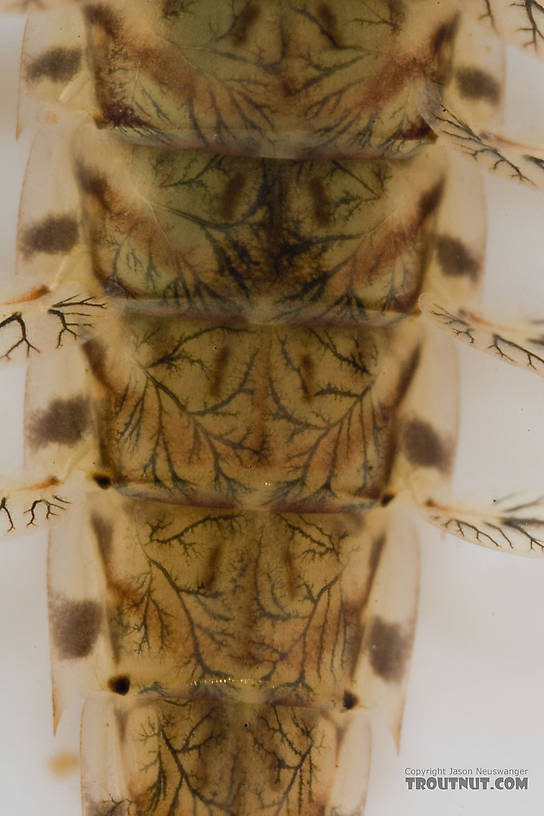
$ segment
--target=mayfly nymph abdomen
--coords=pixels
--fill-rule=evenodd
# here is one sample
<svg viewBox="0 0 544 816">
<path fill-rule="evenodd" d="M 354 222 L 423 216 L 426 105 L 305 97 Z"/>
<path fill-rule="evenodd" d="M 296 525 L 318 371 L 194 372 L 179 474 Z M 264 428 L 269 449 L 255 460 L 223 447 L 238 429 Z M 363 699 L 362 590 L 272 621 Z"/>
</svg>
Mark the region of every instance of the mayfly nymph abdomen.
<svg viewBox="0 0 544 816">
<path fill-rule="evenodd" d="M 531 368 L 543 367 L 542 338 L 533 324 L 515 328 L 483 317 L 476 309 L 485 252 L 484 198 L 479 170 L 459 152 L 530 185 L 542 185 L 544 160 L 538 148 L 522 146 L 499 128 L 503 91 L 501 35 L 511 40 L 528 13 L 537 53 L 541 37 L 536 9 L 508 11 L 504 2 L 455 3 L 426 0 L 269 0 L 113 0 L 67 4 L 30 17 L 21 68 L 21 121 L 40 121 L 22 196 L 18 249 L 19 284 L 2 310 L 3 358 L 29 358 L 25 419 L 28 484 L 6 489 L 0 507 L 5 532 L 65 516 L 50 532 L 48 579 L 55 720 L 77 694 L 89 695 L 82 728 L 83 798 L 85 816 L 220 816 L 353 816 L 364 813 L 370 753 L 368 711 L 377 709 L 398 741 L 418 604 L 418 539 L 405 514 L 410 503 L 442 528 L 494 548 L 540 552 L 541 501 L 505 502 L 472 514 L 447 499 L 456 446 L 455 352 L 449 334 Z"/>
</svg>

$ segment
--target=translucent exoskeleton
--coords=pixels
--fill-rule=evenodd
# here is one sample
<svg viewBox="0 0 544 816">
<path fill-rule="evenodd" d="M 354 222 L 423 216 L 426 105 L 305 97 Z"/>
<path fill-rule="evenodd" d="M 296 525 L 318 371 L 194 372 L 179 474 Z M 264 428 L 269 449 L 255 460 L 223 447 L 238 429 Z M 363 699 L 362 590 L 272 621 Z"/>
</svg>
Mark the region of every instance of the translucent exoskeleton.
<svg viewBox="0 0 544 816">
<path fill-rule="evenodd" d="M 16 277 L 2 299 L 0 354 L 3 361 L 26 361 L 25 465 L 2 490 L 0 516 L 4 535 L 49 522 L 48 587 L 55 723 L 77 695 L 85 696 L 82 729 L 82 787 L 84 816 L 219 816 L 353 816 L 364 813 L 371 757 L 370 712 L 377 712 L 398 743 L 418 609 L 419 551 L 414 511 L 446 531 L 495 549 L 541 554 L 544 513 L 539 492 L 480 503 L 454 498 L 451 488 L 458 432 L 456 353 L 452 337 L 542 373 L 544 340 L 537 312 L 520 315 L 482 308 L 486 243 L 485 170 L 537 189 L 544 186 L 544 117 L 512 111 L 505 102 L 504 40 L 542 55 L 539 3 L 321 0 L 111 0 L 101 3 L 18 3 L 53 7 L 29 18 L 21 63 L 20 125 L 38 124 L 21 198 Z"/>
</svg>

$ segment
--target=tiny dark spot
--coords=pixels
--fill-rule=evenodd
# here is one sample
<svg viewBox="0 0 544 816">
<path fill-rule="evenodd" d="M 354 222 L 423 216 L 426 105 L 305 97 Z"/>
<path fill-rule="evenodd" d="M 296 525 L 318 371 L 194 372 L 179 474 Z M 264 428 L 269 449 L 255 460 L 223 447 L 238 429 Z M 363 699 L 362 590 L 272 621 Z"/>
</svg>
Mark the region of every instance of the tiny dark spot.
<svg viewBox="0 0 544 816">
<path fill-rule="evenodd" d="M 102 474 L 94 474 L 92 478 L 98 486 L 102 489 L 107 489 L 111 487 L 112 483 L 111 479 L 109 476 Z"/>
<path fill-rule="evenodd" d="M 235 210 L 246 182 L 246 177 L 242 172 L 238 171 L 227 182 L 225 186 L 221 202 L 221 210 L 223 217 L 228 220 L 232 219 Z"/>
<path fill-rule="evenodd" d="M 74 601 L 64 600 L 54 604 L 52 612 L 52 624 L 53 638 L 61 659 L 73 659 L 86 657 L 91 651 L 99 634 L 102 615 L 99 605 L 93 601 Z"/>
<path fill-rule="evenodd" d="M 398 624 L 388 623 L 380 618 L 375 618 L 371 625 L 370 638 L 370 662 L 376 674 L 388 682 L 398 682 L 402 679 L 405 667 L 411 652 L 412 637 L 406 635 Z"/>
<path fill-rule="evenodd" d="M 57 82 L 69 81 L 79 70 L 81 62 L 81 50 L 77 48 L 73 49 L 58 47 L 48 50 L 31 62 L 27 69 L 27 76 L 29 80 L 34 81 L 44 78 Z"/>
<path fill-rule="evenodd" d="M 40 222 L 25 229 L 22 239 L 22 250 L 25 256 L 29 257 L 37 253 L 42 253 L 52 255 L 59 253 L 69 252 L 77 242 L 79 233 L 77 221 L 72 215 L 48 216 Z"/>
<path fill-rule="evenodd" d="M 313 211 L 315 220 L 319 226 L 325 226 L 331 222 L 331 207 L 326 188 L 321 179 L 315 177 L 311 179 L 309 186 L 311 195 L 313 200 Z"/>
<path fill-rule="evenodd" d="M 345 690 L 343 698 L 343 705 L 346 710 L 350 710 L 357 706 L 359 702 L 358 697 L 353 693 L 347 690 Z"/>
<path fill-rule="evenodd" d="M 449 466 L 449 456 L 439 436 L 429 423 L 419 419 L 413 419 L 406 424 L 402 431 L 402 444 L 405 455 L 412 464 L 423 467 L 432 467 L 444 470 Z"/>
<path fill-rule="evenodd" d="M 467 276 L 474 280 L 478 278 L 479 264 L 477 260 L 469 251 L 462 242 L 455 238 L 443 234 L 436 239 L 436 249 L 439 262 L 445 275 L 453 277 Z"/>
<path fill-rule="evenodd" d="M 215 398 L 220 396 L 227 365 L 231 355 L 230 347 L 227 345 L 223 345 L 220 349 L 216 357 L 210 387 L 210 394 Z"/>
<path fill-rule="evenodd" d="M 384 507 L 388 506 L 395 497 L 395 494 L 387 492 L 382 495 L 381 501 L 380 503 L 382 507 Z"/>
<path fill-rule="evenodd" d="M 501 97 L 501 92 L 500 85 L 493 76 L 476 67 L 466 67 L 464 68 L 459 68 L 456 73 L 456 79 L 457 85 L 462 96 L 469 99 L 484 99 L 493 104 L 498 104 Z"/>
<path fill-rule="evenodd" d="M 111 552 L 113 540 L 113 528 L 112 524 L 97 513 L 93 513 L 91 517 L 91 525 L 97 540 L 99 550 L 103 561 L 108 562 Z"/>
<path fill-rule="evenodd" d="M 125 696 L 129 692 L 130 688 L 130 678 L 125 675 L 119 675 L 109 679 L 108 684 L 109 689 L 114 693 Z"/>
<path fill-rule="evenodd" d="M 36 448 L 50 443 L 55 443 L 70 446 L 76 444 L 83 436 L 89 425 L 91 415 L 88 398 L 81 395 L 66 399 L 54 399 L 43 412 L 37 414 L 31 422 L 30 435 L 31 442 Z"/>
<path fill-rule="evenodd" d="M 249 3 L 238 16 L 235 21 L 232 31 L 232 40 L 237 45 L 241 45 L 245 44 L 250 29 L 260 15 L 260 6 L 256 3 Z"/>
</svg>

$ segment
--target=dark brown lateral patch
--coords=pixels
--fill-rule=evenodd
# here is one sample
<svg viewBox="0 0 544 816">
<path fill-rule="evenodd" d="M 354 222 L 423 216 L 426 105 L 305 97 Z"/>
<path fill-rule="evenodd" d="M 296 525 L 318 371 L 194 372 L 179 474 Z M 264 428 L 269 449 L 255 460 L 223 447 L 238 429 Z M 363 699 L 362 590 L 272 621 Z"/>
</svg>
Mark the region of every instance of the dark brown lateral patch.
<svg viewBox="0 0 544 816">
<path fill-rule="evenodd" d="M 249 3 L 236 18 L 231 31 L 232 41 L 237 45 L 242 45 L 246 43 L 249 31 L 260 15 L 261 9 L 257 3 Z"/>
<path fill-rule="evenodd" d="M 424 467 L 432 467 L 442 470 L 448 469 L 449 461 L 449 456 L 438 434 L 429 423 L 419 419 L 413 419 L 402 428 L 402 445 L 405 455 L 413 465 Z"/>
<path fill-rule="evenodd" d="M 40 79 L 49 79 L 55 82 L 69 81 L 78 71 L 80 67 L 82 54 L 80 49 L 76 48 L 72 49 L 57 47 L 48 50 L 42 54 L 30 63 L 26 72 L 27 78 L 31 81 L 36 81 Z"/>
<path fill-rule="evenodd" d="M 89 600 L 83 601 L 71 601 L 66 600 L 55 604 L 53 609 L 52 622 L 53 638 L 61 659 L 76 659 L 86 657 L 91 651 L 99 634 L 102 615 L 101 609 L 97 603 Z"/>
<path fill-rule="evenodd" d="M 458 69 L 455 76 L 458 88 L 461 95 L 468 99 L 484 99 L 496 105 L 500 102 L 501 94 L 500 85 L 492 75 L 476 67 L 467 67 Z"/>
<path fill-rule="evenodd" d="M 53 215 L 45 218 L 40 222 L 25 229 L 22 239 L 22 250 L 25 256 L 29 257 L 37 253 L 53 254 L 69 252 L 77 242 L 79 233 L 77 221 L 72 215 Z"/>
<path fill-rule="evenodd" d="M 456 277 L 467 276 L 474 280 L 478 279 L 479 265 L 477 260 L 460 240 L 444 235 L 437 237 L 436 248 L 438 259 L 445 276 Z"/>
<path fill-rule="evenodd" d="M 75 445 L 83 436 L 89 425 L 90 419 L 90 408 L 88 399 L 82 395 L 66 399 L 54 399 L 47 408 L 32 419 L 30 438 L 33 445 L 38 447 L 53 443 L 70 446 Z"/>
<path fill-rule="evenodd" d="M 411 651 L 412 637 L 406 635 L 398 624 L 388 623 L 380 618 L 375 618 L 371 625 L 370 638 L 370 663 L 376 674 L 387 682 L 399 682 L 402 678 Z"/>
</svg>

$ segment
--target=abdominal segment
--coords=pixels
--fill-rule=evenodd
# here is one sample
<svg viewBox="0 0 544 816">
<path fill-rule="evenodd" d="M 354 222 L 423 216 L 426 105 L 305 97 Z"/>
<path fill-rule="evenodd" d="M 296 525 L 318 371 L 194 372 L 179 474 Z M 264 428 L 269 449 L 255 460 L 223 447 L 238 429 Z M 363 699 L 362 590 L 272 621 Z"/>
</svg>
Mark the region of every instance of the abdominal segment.
<svg viewBox="0 0 544 816">
<path fill-rule="evenodd" d="M 18 251 L 18 273 L 34 283 L 22 307 L 6 311 L 9 355 L 29 356 L 25 426 L 27 467 L 48 486 L 67 485 L 75 507 L 50 535 L 48 575 L 55 721 L 77 693 L 87 696 L 82 733 L 85 816 L 314 816 L 363 814 L 370 763 L 368 711 L 377 710 L 398 742 L 417 612 L 419 575 L 418 538 L 395 498 L 405 492 L 423 506 L 450 483 L 458 431 L 455 357 L 449 338 L 428 325 L 420 310 L 473 331 L 466 308 L 478 299 L 485 243 L 485 217 L 479 177 L 444 150 L 470 130 L 476 159 L 485 140 L 479 126 L 501 109 L 501 53 L 459 40 L 463 22 L 455 3 L 392 0 L 305 1 L 112 0 L 57 9 L 29 25 L 22 67 L 22 87 L 41 105 L 39 118 L 64 124 L 38 132 L 22 199 Z"/>
</svg>

